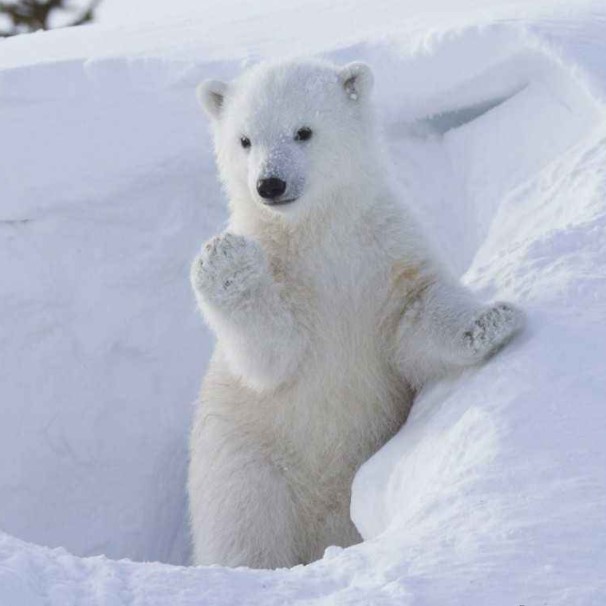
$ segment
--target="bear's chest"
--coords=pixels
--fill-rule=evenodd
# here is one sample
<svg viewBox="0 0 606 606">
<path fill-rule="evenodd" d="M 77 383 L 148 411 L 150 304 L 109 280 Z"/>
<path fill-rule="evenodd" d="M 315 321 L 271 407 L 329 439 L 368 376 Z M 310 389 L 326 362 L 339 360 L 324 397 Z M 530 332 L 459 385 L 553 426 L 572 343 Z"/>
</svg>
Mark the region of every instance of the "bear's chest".
<svg viewBox="0 0 606 606">
<path fill-rule="evenodd" d="M 281 278 L 284 291 L 299 323 L 305 331 L 316 352 L 330 351 L 332 355 L 351 352 L 380 337 L 379 332 L 386 301 L 389 295 L 389 261 L 380 249 L 354 241 L 347 244 L 340 243 L 310 251 L 308 255 L 294 258 L 282 267 Z"/>
</svg>

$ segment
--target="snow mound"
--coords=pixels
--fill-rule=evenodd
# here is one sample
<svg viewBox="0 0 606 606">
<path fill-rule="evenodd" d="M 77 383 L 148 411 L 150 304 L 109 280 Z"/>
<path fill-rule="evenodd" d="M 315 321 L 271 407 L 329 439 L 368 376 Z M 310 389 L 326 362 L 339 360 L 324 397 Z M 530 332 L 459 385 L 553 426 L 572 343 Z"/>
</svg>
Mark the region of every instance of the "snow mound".
<svg viewBox="0 0 606 606">
<path fill-rule="evenodd" d="M 224 53 L 217 37 L 214 53 L 198 55 L 211 41 L 174 50 L 184 26 L 140 32 L 134 43 L 126 31 L 95 28 L 53 33 L 3 43 L 0 77 L 1 168 L 0 233 L 0 387 L 4 415 L 0 435 L 0 527 L 9 534 L 0 535 L 0 603 L 24 606 L 76 604 L 467 604 L 601 604 L 606 598 L 605 506 L 606 340 L 606 122 L 605 11 L 588 5 L 570 14 L 488 24 L 485 14 L 475 25 L 445 14 L 431 30 L 418 21 L 367 31 L 335 47 L 319 35 L 309 49 L 339 61 L 363 59 L 376 71 L 376 96 L 398 183 L 456 272 L 485 298 L 515 300 L 529 312 L 528 332 L 486 366 L 426 387 L 402 430 L 361 469 L 354 483 L 352 515 L 366 542 L 348 549 L 330 548 L 321 562 L 285 571 L 183 567 L 189 558 L 184 483 L 187 437 L 193 402 L 212 343 L 195 312 L 187 278 L 189 262 L 202 241 L 222 227 L 226 211 L 216 179 L 207 126 L 196 105 L 192 89 L 202 77 L 231 77 L 249 52 L 248 40 Z"/>
</svg>

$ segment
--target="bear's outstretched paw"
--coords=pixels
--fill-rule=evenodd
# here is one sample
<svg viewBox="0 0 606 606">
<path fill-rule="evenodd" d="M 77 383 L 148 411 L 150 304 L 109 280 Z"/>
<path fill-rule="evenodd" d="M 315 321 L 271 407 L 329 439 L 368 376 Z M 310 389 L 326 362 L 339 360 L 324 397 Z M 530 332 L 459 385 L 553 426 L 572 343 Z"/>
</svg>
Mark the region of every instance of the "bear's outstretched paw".
<svg viewBox="0 0 606 606">
<path fill-rule="evenodd" d="M 218 305 L 227 304 L 235 304 L 251 298 L 256 289 L 261 285 L 268 272 L 264 254 L 261 248 L 257 243 L 242 236 L 228 232 L 224 232 L 205 243 L 200 254 L 195 259 L 191 268 L 191 284 L 198 295 Z"/>
<path fill-rule="evenodd" d="M 512 339 L 524 326 L 524 313 L 516 307 L 508 303 L 496 303 L 491 306 L 480 311 L 474 319 L 470 327 L 463 331 L 461 338 L 464 356 L 469 363 L 475 363 L 485 360 L 496 353 Z"/>
</svg>

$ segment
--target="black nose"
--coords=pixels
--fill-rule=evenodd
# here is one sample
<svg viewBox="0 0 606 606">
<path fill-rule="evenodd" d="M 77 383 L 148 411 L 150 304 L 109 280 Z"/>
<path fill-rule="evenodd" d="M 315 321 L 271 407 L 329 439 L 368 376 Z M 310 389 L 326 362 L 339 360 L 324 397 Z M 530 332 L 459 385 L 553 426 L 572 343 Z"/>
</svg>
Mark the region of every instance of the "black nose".
<svg viewBox="0 0 606 606">
<path fill-rule="evenodd" d="M 257 183 L 257 190 L 260 196 L 265 199 L 273 199 L 282 195 L 286 191 L 287 183 L 278 178 L 270 177 L 272 178 L 259 179 Z"/>
</svg>

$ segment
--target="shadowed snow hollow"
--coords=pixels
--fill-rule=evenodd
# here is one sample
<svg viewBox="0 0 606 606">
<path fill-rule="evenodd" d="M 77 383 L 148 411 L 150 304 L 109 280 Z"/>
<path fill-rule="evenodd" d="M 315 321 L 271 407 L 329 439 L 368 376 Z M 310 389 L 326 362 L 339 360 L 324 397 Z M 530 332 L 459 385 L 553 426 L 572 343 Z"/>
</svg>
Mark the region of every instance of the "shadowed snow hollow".
<svg viewBox="0 0 606 606">
<path fill-rule="evenodd" d="M 99 29 L 34 36 L 26 53 L 22 41 L 6 41 L 0 76 L 0 183 L 0 336 L 0 391 L 4 412 L 0 435 L 0 527 L 9 534 L 0 537 L 0 604 L 80 604 L 409 604 L 599 604 L 604 600 L 606 480 L 605 410 L 606 308 L 606 134 L 605 123 L 606 71 L 596 57 L 606 54 L 606 12 L 579 6 L 574 19 L 546 18 L 471 27 L 445 14 L 428 30 L 418 21 L 385 27 L 388 36 L 364 32 L 346 44 L 328 47 L 322 37 L 308 48 L 341 62 L 360 58 L 374 65 L 376 96 L 398 187 L 415 204 L 437 247 L 465 281 L 487 299 L 512 299 L 529 311 L 527 333 L 483 368 L 428 386 L 418 397 L 407 425 L 360 470 L 353 487 L 352 516 L 367 542 L 345 550 L 330 548 L 321 562 L 278 572 L 183 567 L 78 557 L 96 555 L 183 564 L 189 560 L 184 482 L 189 414 L 212 342 L 196 314 L 187 279 L 189 262 L 202 241 L 222 228 L 225 215 L 205 122 L 196 106 L 192 88 L 204 77 L 232 77 L 253 48 L 223 51 L 218 39 L 211 62 L 192 45 L 175 55 L 181 24 L 140 38 L 145 53 L 107 56 L 125 43 L 129 31 L 112 33 L 115 44 L 101 43 Z M 79 41 L 95 41 L 83 53 Z"/>
</svg>

